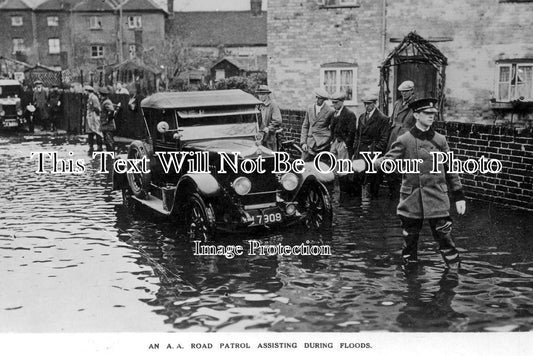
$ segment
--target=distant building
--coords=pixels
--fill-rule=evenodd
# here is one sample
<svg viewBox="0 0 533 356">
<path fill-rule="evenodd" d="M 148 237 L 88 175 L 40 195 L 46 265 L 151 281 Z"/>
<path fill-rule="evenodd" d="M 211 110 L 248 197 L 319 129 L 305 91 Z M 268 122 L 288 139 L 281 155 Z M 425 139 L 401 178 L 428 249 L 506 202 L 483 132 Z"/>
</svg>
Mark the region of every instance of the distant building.
<svg viewBox="0 0 533 356">
<path fill-rule="evenodd" d="M 533 31 L 533 1 L 517 0 L 454 0 L 443 2 L 439 0 L 412 1 L 408 0 L 383 1 L 367 0 L 268 0 L 268 68 L 269 86 L 280 105 L 285 108 L 302 109 L 312 100 L 311 89 L 320 86 L 331 93 L 337 90 L 343 90 L 349 93 L 348 105 L 360 113 L 362 109 L 361 97 L 368 92 L 378 93 L 382 72 L 380 66 L 410 32 L 414 31 L 428 44 L 421 47 L 407 46 L 386 64 L 390 64 L 387 81 L 382 81 L 382 92 L 389 93 L 386 99 L 390 105 L 398 96 L 396 89 L 402 80 L 410 79 L 415 82 L 419 95 L 434 95 L 441 91 L 443 95 L 444 119 L 449 120 L 469 121 L 496 120 L 503 117 L 510 118 L 519 98 L 533 105 L 533 43 L 530 38 Z M 530 114 L 520 117 L 527 120 Z"/>
<path fill-rule="evenodd" d="M 266 73 L 266 65 L 267 59 L 265 54 L 264 56 L 242 57 L 224 57 L 213 64 L 210 71 L 211 73 L 211 78 L 215 80 L 215 81 L 228 78 L 235 76 L 247 76 L 254 73 Z"/>
<path fill-rule="evenodd" d="M 35 21 L 33 11 L 26 3 L 21 0 L 4 0 L 0 2 L 0 33 L 3 33 L 0 37 L 0 56 L 11 58 L 24 62 L 34 61 L 37 57 L 35 49 L 36 37 L 34 21 Z"/>
</svg>

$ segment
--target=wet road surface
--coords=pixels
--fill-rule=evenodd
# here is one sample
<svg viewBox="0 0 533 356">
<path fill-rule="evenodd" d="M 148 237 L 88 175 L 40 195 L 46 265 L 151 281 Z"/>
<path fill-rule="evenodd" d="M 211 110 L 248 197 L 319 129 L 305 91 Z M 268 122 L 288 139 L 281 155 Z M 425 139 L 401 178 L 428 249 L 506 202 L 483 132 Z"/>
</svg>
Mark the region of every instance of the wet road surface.
<svg viewBox="0 0 533 356">
<path fill-rule="evenodd" d="M 246 244 L 243 240 L 258 239 L 265 243 L 295 245 L 309 240 L 331 245 L 332 256 L 238 256 L 232 259 L 221 256 L 197 256 L 193 254 L 193 244 L 182 237 L 173 223 L 146 210 L 133 211 L 122 208 L 120 193 L 112 191 L 109 177 L 96 173 L 98 162 L 87 158 L 83 137 L 26 136 L 22 135 L 0 136 L 0 276 L 3 286 L 0 290 L 0 332 L 217 331 L 320 331 L 325 332 L 386 331 L 528 331 L 533 329 L 533 214 L 477 201 L 469 202 L 467 216 L 454 216 L 454 235 L 462 255 L 462 268 L 458 274 L 446 273 L 428 227 L 424 227 L 420 247 L 421 265 L 407 274 L 398 266 L 402 232 L 395 214 L 395 204 L 385 197 L 376 200 L 346 199 L 334 193 L 334 228 L 331 234 L 322 235 L 299 228 L 248 235 L 222 236 L 217 243 Z M 85 159 L 87 171 L 82 174 L 36 174 L 36 159 L 30 161 L 30 151 L 57 151 L 62 158 Z"/>
</svg>

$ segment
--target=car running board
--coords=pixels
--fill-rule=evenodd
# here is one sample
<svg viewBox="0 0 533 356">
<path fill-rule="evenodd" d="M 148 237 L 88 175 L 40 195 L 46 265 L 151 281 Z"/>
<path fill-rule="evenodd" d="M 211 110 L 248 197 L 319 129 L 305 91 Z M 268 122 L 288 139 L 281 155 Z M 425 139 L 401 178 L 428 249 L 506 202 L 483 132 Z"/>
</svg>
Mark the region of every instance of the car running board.
<svg viewBox="0 0 533 356">
<path fill-rule="evenodd" d="M 171 214 L 171 211 L 165 210 L 163 206 L 163 200 L 160 199 L 149 194 L 143 199 L 139 198 L 135 196 L 130 197 L 143 205 L 144 205 L 160 213 L 161 214 L 168 216 Z"/>
</svg>

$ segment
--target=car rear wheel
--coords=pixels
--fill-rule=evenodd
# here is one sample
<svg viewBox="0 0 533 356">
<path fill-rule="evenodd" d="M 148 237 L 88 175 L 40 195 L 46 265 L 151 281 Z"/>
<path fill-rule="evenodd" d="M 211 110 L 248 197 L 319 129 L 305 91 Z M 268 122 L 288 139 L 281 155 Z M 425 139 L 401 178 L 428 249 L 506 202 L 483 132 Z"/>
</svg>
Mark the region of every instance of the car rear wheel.
<svg viewBox="0 0 533 356">
<path fill-rule="evenodd" d="M 188 237 L 192 240 L 199 240 L 203 242 L 207 242 L 213 239 L 215 234 L 216 228 L 214 210 L 210 204 L 206 204 L 202 197 L 197 193 L 193 193 L 187 197 L 187 200 L 185 208 L 185 224 Z"/>
<path fill-rule="evenodd" d="M 312 183 L 301 193 L 303 193 L 300 200 L 300 205 L 302 208 L 305 215 L 304 222 L 307 228 L 318 230 L 330 228 L 332 225 L 332 208 L 330 195 L 326 189 L 320 183 Z"/>
<path fill-rule="evenodd" d="M 147 196 L 149 187 L 150 185 L 151 177 L 150 173 L 143 173 L 129 172 L 125 175 L 127 175 L 128 184 L 131 191 L 137 198 L 143 199 Z M 129 146 L 128 153 L 128 159 L 141 159 L 145 157 L 149 160 L 149 150 L 143 142 L 139 141 L 135 141 Z"/>
</svg>

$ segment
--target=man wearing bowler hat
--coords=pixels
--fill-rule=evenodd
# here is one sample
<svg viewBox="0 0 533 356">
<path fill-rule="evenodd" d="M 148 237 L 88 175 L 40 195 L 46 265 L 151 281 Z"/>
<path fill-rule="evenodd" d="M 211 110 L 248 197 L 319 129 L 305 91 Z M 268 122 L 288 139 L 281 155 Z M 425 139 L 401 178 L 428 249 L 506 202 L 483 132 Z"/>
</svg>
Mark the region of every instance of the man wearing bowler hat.
<svg viewBox="0 0 533 356">
<path fill-rule="evenodd" d="M 279 106 L 270 98 L 271 90 L 265 85 L 260 85 L 256 91 L 257 96 L 263 103 L 260 108 L 261 114 L 261 120 L 259 124 L 259 128 L 264 134 L 262 144 L 266 147 L 272 150 L 277 150 L 277 146 L 276 131 L 281 128 L 282 118 Z"/>
<path fill-rule="evenodd" d="M 433 130 L 432 126 L 437 112 L 436 100 L 430 98 L 413 101 L 409 104 L 416 121 L 415 126 L 399 137 L 393 144 L 391 150 L 377 160 L 374 164 L 375 168 L 379 168 L 384 159 L 407 159 L 412 161 L 416 160 L 420 161 L 417 173 L 404 173 L 400 190 L 400 199 L 397 208 L 397 213 L 402 222 L 404 244 L 402 252 L 403 264 L 408 267 L 418 262 L 418 240 L 424 219 L 428 220 L 434 240 L 438 243 L 439 250 L 448 268 L 455 269 L 459 267 L 459 255 L 451 235 L 452 227 L 452 220 L 449 213 L 450 208 L 449 189 L 459 215 L 465 214 L 466 205 L 459 176 L 455 173 L 447 173 L 444 164 L 439 164 L 437 172 L 432 172 L 434 156 L 430 152 L 450 152 L 446 137 Z"/>
<path fill-rule="evenodd" d="M 335 110 L 325 103 L 329 96 L 327 92 L 323 89 L 319 88 L 314 91 L 316 102 L 307 108 L 304 120 L 302 125 L 300 143 L 303 150 L 302 157 L 303 161 L 312 161 L 318 153 L 329 150 L 331 135 L 330 126 Z"/>
<path fill-rule="evenodd" d="M 359 152 L 378 152 L 385 153 L 387 145 L 389 133 L 389 120 L 387 116 L 383 114 L 380 110 L 376 108 L 377 99 L 377 95 L 366 95 L 362 100 L 365 107 L 365 112 L 359 118 L 358 125 L 355 133 L 353 150 L 355 159 L 362 158 Z M 362 184 L 369 192 L 372 197 L 377 197 L 379 192 L 379 188 L 382 178 L 382 173 L 381 171 L 376 174 L 364 174 L 355 176 L 355 184 L 358 191 Z"/>
</svg>

